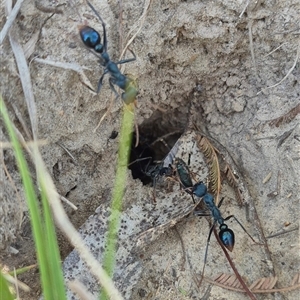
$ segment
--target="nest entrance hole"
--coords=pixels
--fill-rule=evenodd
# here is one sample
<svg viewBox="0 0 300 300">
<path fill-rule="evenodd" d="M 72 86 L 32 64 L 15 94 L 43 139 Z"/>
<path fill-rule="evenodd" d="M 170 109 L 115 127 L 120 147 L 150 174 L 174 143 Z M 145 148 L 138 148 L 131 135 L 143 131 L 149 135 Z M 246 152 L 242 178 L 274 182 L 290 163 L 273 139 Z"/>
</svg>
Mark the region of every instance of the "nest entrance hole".
<svg viewBox="0 0 300 300">
<path fill-rule="evenodd" d="M 136 142 L 136 133 L 134 132 L 132 141 L 129 168 L 132 173 L 133 179 L 140 179 L 145 185 L 152 182 L 152 178 L 148 177 L 146 173 L 149 167 L 163 160 L 172 148 L 178 139 L 183 133 L 187 125 L 188 117 L 188 111 L 182 108 L 178 108 L 173 110 L 164 112 L 158 110 L 154 112 L 150 118 L 145 120 L 139 127 L 139 142 L 136 148 L 135 146 Z"/>
</svg>

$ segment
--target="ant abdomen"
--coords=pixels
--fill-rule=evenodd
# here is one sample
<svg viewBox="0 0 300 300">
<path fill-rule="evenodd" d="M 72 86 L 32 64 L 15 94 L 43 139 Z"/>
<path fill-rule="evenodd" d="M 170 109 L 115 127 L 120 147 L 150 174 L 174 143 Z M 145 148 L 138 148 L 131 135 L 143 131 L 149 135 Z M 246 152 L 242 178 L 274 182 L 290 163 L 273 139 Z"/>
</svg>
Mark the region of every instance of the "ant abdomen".
<svg viewBox="0 0 300 300">
<path fill-rule="evenodd" d="M 101 39 L 100 35 L 96 30 L 91 27 L 87 26 L 81 26 L 79 30 L 80 34 L 80 36 L 85 46 L 94 50 L 99 53 L 102 53 L 103 51 L 103 46 L 101 43 Z"/>
<path fill-rule="evenodd" d="M 222 224 L 220 227 L 220 229 L 219 236 L 221 240 L 223 245 L 230 251 L 232 251 L 234 247 L 235 239 L 234 233 L 231 229 L 230 230 L 226 224 Z"/>
</svg>

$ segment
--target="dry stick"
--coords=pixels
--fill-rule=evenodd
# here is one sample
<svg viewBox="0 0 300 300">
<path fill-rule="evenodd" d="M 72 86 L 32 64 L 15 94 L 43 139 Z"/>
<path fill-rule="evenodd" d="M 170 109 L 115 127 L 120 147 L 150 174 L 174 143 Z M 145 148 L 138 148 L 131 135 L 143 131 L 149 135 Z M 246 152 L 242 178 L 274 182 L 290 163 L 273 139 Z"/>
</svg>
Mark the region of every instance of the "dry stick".
<svg viewBox="0 0 300 300">
<path fill-rule="evenodd" d="M 283 43 L 270 52 L 263 57 L 267 57 L 276 51 L 280 49 L 283 45 L 288 44 L 288 42 L 285 42 Z"/>
<path fill-rule="evenodd" d="M 212 285 L 209 285 L 203 296 L 202 295 L 201 300 L 209 300 L 210 299 L 210 295 L 212 287 Z"/>
<path fill-rule="evenodd" d="M 57 142 L 57 145 L 59 145 L 71 158 L 75 164 L 76 165 L 78 165 L 78 163 L 75 158 L 72 154 L 64 145 L 59 142 Z"/>
<path fill-rule="evenodd" d="M 36 144 L 37 145 L 41 147 L 49 144 L 47 141 L 48 140 L 43 140 L 31 141 L 25 142 L 25 140 L 22 135 L 22 142 L 23 142 L 22 146 L 27 150 L 28 148 L 28 146 L 32 146 Z M 8 142 L 0 142 L 0 149 L 11 149 L 13 148 L 12 143 Z M 23 143 L 24 145 L 25 143 L 27 147 L 24 147 Z M 19 135 L 21 135 L 21 134 L 22 133 L 18 132 Z M 15 129 L 16 131 L 16 126 Z M 19 136 L 18 137 L 19 139 Z"/>
<path fill-rule="evenodd" d="M 14 39 L 12 31 L 9 31 L 9 37 L 10 43 L 15 57 L 18 68 L 21 81 L 22 87 L 26 102 L 31 123 L 32 128 L 33 138 L 35 141 L 37 138 L 37 132 L 38 134 L 36 107 L 32 87 L 29 69 L 27 63 L 27 61 L 22 46 Z M 6 1 L 6 8 L 7 12 L 11 12 L 11 7 L 9 7 L 9 3 Z M 12 11 L 13 12 L 18 3 L 17 3 Z M 21 3 L 18 5 L 21 5 L 22 1 L 18 1 Z M 20 8 L 17 7 L 16 10 Z"/>
<path fill-rule="evenodd" d="M 251 289 L 251 292 L 256 294 L 261 293 L 268 293 L 283 292 L 287 292 L 295 290 L 300 288 L 300 283 L 296 284 L 293 284 L 292 286 L 280 288 L 272 289 Z M 237 288 L 220 283 L 215 281 L 215 280 L 206 277 L 203 279 L 207 282 L 223 288 L 225 289 L 243 293 L 246 293 L 246 291 L 242 289 Z"/>
<path fill-rule="evenodd" d="M 287 230 L 283 230 L 279 232 L 272 235 L 270 235 L 266 237 L 267 239 L 277 237 L 281 235 L 282 235 L 295 231 L 299 230 L 299 226 L 296 226 L 295 228 Z"/>
<path fill-rule="evenodd" d="M 135 119 L 134 123 L 136 135 L 136 140 L 135 147 L 138 147 L 139 143 L 139 132 L 138 125 Z"/>
<path fill-rule="evenodd" d="M 15 282 L 16 296 L 18 300 L 20 297 L 19 292 L 19 288 L 17 282 L 16 283 Z M 14 267 L 14 279 L 17 281 L 17 277 L 16 270 Z M 29 289 L 30 291 L 30 288 Z"/>
<path fill-rule="evenodd" d="M 300 112 L 300 103 L 297 105 L 289 111 L 283 115 L 277 118 L 270 121 L 269 120 L 269 125 L 279 127 L 279 125 L 288 123 L 292 121 Z"/>
<path fill-rule="evenodd" d="M 9 36 L 10 43 L 14 54 L 18 68 L 24 95 L 31 123 L 33 138 L 35 141 L 37 138 L 38 131 L 37 120 L 37 113 L 31 81 L 29 69 L 27 63 L 23 49 L 21 45 L 16 41 L 11 32 L 10 31 Z"/>
<path fill-rule="evenodd" d="M 56 14 L 54 13 L 47 17 L 41 25 L 38 31 L 33 34 L 32 35 L 31 37 L 23 46 L 24 51 L 26 59 L 27 59 L 34 53 L 36 44 L 40 38 L 42 31 L 43 28 L 48 21 L 50 19 Z"/>
<path fill-rule="evenodd" d="M 181 245 L 183 254 L 183 260 L 181 270 L 184 270 L 184 268 L 186 261 L 186 255 L 185 246 L 182 238 L 176 225 L 175 224 L 174 228 L 180 240 Z"/>
<path fill-rule="evenodd" d="M 90 70 L 89 68 L 80 66 L 80 65 L 74 63 L 70 63 L 56 62 L 54 61 L 37 58 L 34 58 L 34 61 L 45 64 L 60 68 L 62 68 L 68 70 L 72 70 L 78 73 L 79 76 L 82 82 L 92 91 L 93 91 L 93 87 L 86 75 L 84 74 L 83 70 Z"/>
<path fill-rule="evenodd" d="M 15 268 L 13 276 L 7 273 L 2 273 L 2 274 L 6 281 L 25 291 L 28 292 L 31 290 L 29 286 L 28 286 L 24 283 L 17 279 L 15 271 Z M 19 299 L 18 297 L 17 299 Z M 1 298 L 2 300 L 2 297 Z"/>
<path fill-rule="evenodd" d="M 253 44 L 253 40 L 252 31 L 253 20 L 249 20 L 248 24 L 249 36 L 249 43 L 251 55 L 252 60 L 254 69 L 255 76 L 258 82 L 259 79 L 257 73 L 257 69 L 254 50 Z"/>
<path fill-rule="evenodd" d="M 122 52 L 120 58 L 123 57 L 124 54 L 130 45 L 141 30 L 145 20 L 147 12 L 150 6 L 152 0 L 147 0 L 145 3 L 143 12 L 141 16 L 137 22 L 137 23 L 139 22 L 141 23 L 135 34 L 133 35 L 127 43 Z M 137 26 L 137 24 L 134 28 L 133 26 L 132 28 L 127 35 L 126 40 L 128 39 L 130 35 L 134 30 Z"/>
<path fill-rule="evenodd" d="M 72 209 L 77 210 L 78 208 L 71 202 L 66 198 L 61 195 L 59 195 L 60 200 L 63 202 L 64 202 L 72 208 Z"/>
<path fill-rule="evenodd" d="M 6 7 L 6 9 L 9 14 L 9 16 L 7 16 L 7 20 L 0 34 L 0 46 L 3 42 L 3 41 L 7 34 L 15 19 L 19 11 L 24 0 L 18 0 L 16 4 L 14 6 L 12 10 L 8 7 Z M 8 2 L 7 0 L 6 2 Z"/>
<path fill-rule="evenodd" d="M 299 26 L 290 30 L 278 31 L 274 32 L 274 35 L 279 34 L 285 34 L 294 33 L 292 34 L 296 35 L 300 34 L 300 32 L 295 32 L 299 30 L 300 30 L 300 27 Z"/>
<path fill-rule="evenodd" d="M 267 258 L 272 264 L 272 272 L 273 276 L 275 276 L 275 272 L 273 264 L 271 255 L 266 238 L 264 234 L 260 220 L 255 206 L 253 200 L 253 198 L 249 196 L 249 204 L 251 207 L 253 212 L 254 224 L 257 231 L 258 229 L 258 231 L 260 235 L 260 239 L 263 240 L 263 244 L 265 249 L 265 253 L 267 257 Z"/>
<path fill-rule="evenodd" d="M 163 108 L 153 103 L 149 102 L 149 106 L 152 107 L 153 110 L 157 110 L 163 113 L 167 113 L 169 111 L 167 109 L 163 109 Z"/>
<path fill-rule="evenodd" d="M 81 300 L 97 300 L 97 298 L 87 290 L 85 286 L 78 280 L 74 279 L 76 280 L 70 281 L 67 284 L 70 289 L 75 293 L 78 295 Z"/>
<path fill-rule="evenodd" d="M 281 136 L 277 137 L 278 142 L 276 148 L 277 149 L 282 146 L 282 145 L 291 135 L 298 125 L 298 123 L 295 127 L 290 130 L 287 131 L 282 134 Z M 300 111 L 300 103 L 299 105 L 299 113 Z"/>
<path fill-rule="evenodd" d="M 176 130 L 162 136 L 161 136 L 154 141 L 150 144 L 150 147 L 153 147 L 156 143 L 161 142 L 163 142 L 161 141 L 169 137 L 170 136 L 177 134 L 181 134 L 183 132 L 179 130 Z M 168 151 L 170 152 L 173 150 Z"/>
<path fill-rule="evenodd" d="M 250 202 L 249 204 L 251 205 L 253 213 L 254 221 L 255 228 L 259 230 L 260 236 L 260 237 L 263 241 L 263 244 L 265 249 L 265 253 L 267 257 L 268 261 L 270 261 L 272 264 L 272 269 L 271 271 L 273 276 L 276 276 L 272 259 L 270 251 L 268 245 L 263 229 L 255 206 L 252 198 L 250 198 Z"/>
<path fill-rule="evenodd" d="M 281 84 L 291 73 L 294 69 L 296 65 L 299 58 L 300 52 L 300 41 L 298 44 L 296 56 L 295 60 L 292 66 L 286 75 L 277 83 L 271 86 L 264 88 L 260 91 L 257 94 L 257 95 L 261 93 L 267 89 L 273 88 Z"/>
<path fill-rule="evenodd" d="M 43 6 L 40 2 L 39 0 L 35 0 L 35 7 L 39 10 L 45 13 L 64 14 L 62 13 L 64 12 L 57 7 L 64 5 L 62 4 L 55 7 L 51 7 Z"/>
<path fill-rule="evenodd" d="M 218 234 L 217 233 L 215 228 L 214 227 L 213 231 L 216 238 L 224 253 L 229 263 L 237 278 L 239 282 L 240 282 L 250 299 L 255 300 L 257 299 L 254 294 L 250 291 L 248 287 L 240 275 L 234 264 L 231 259 L 231 258 L 228 253 L 220 239 Z"/>
<path fill-rule="evenodd" d="M 239 16 L 239 18 L 241 18 L 246 10 L 249 4 L 249 1 L 251 0 L 247 0 L 246 4 L 244 8 Z"/>
<path fill-rule="evenodd" d="M 110 112 L 112 108 L 114 102 L 113 99 L 114 101 L 114 96 L 112 96 L 111 99 L 110 103 L 108 108 L 104 114 L 101 118 L 99 122 L 95 128 L 94 127 L 93 133 L 95 133 L 100 126 L 103 121 Z"/>
</svg>

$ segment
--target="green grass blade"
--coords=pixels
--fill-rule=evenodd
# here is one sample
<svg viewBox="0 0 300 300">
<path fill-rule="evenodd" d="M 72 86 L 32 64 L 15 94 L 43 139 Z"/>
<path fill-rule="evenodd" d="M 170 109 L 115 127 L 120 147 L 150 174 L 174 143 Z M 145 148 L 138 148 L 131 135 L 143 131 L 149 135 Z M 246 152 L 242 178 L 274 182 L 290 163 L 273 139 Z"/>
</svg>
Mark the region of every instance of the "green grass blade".
<svg viewBox="0 0 300 300">
<path fill-rule="evenodd" d="M 109 219 L 109 223 L 108 232 L 106 238 L 106 248 L 104 256 L 103 265 L 104 268 L 110 277 L 112 277 L 115 263 L 117 236 L 120 224 L 120 220 L 122 205 L 122 201 L 126 184 L 126 180 L 127 168 L 130 152 L 132 136 L 132 131 L 134 120 L 134 116 L 133 111 L 129 110 L 129 106 L 124 105 L 123 114 L 122 126 L 121 126 L 119 146 L 118 157 L 117 169 L 113 192 L 112 197 L 111 210 L 111 214 Z M 100 295 L 100 300 L 108 299 L 107 295 L 103 290 Z"/>
<path fill-rule="evenodd" d="M 16 271 L 12 271 L 8 272 L 9 275 L 14 276 L 14 274 L 19 275 L 29 271 L 30 270 L 37 267 L 37 265 L 35 264 L 33 265 L 27 266 L 22 268 L 16 269 L 14 270 Z"/>
<path fill-rule="evenodd" d="M 55 238 L 54 225 L 50 226 L 49 223 L 51 218 L 50 214 L 49 207 L 45 209 L 44 201 L 47 201 L 42 192 L 43 207 L 45 210 L 46 221 L 43 220 L 38 200 L 26 161 L 23 155 L 21 147 L 19 143 L 12 124 L 10 120 L 3 100 L 0 97 L 0 111 L 7 129 L 14 151 L 17 163 L 22 180 L 26 199 L 29 211 L 32 230 L 36 248 L 37 256 L 41 278 L 42 287 L 45 300 L 65 299 L 65 292 L 61 293 L 62 289 L 64 290 L 63 284 L 61 267 L 57 267 L 60 260 L 59 257 L 57 243 Z M 61 295 L 57 296 L 57 290 L 58 290 Z M 60 281 L 58 286 L 53 285 Z M 42 178 L 40 178 L 40 182 L 43 183 Z"/>
<path fill-rule="evenodd" d="M 43 177 L 42 179 L 39 173 L 42 201 L 44 215 L 45 225 L 47 240 L 47 248 L 50 250 L 47 253 L 49 264 L 50 280 L 51 280 L 49 285 L 52 290 L 52 299 L 65 299 L 66 295 L 65 291 L 63 274 L 62 269 L 61 261 L 59 253 L 59 248 L 57 242 L 55 231 L 54 223 L 52 217 L 49 204 L 45 190 L 44 186 Z"/>
<path fill-rule="evenodd" d="M 11 293 L 9 289 L 9 287 L 8 283 L 4 277 L 2 273 L 2 271 L 0 271 L 0 299 L 10 300 L 14 300 L 15 298 Z"/>
</svg>

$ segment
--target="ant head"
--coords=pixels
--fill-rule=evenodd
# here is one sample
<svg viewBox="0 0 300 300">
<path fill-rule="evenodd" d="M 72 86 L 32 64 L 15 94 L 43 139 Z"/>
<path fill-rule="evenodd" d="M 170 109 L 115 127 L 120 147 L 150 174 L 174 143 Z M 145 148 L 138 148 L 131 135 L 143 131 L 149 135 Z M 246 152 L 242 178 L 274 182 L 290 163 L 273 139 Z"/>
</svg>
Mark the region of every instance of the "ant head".
<svg viewBox="0 0 300 300">
<path fill-rule="evenodd" d="M 234 247 L 235 239 L 234 233 L 231 229 L 230 230 L 226 224 L 222 224 L 221 223 L 220 228 L 219 236 L 223 244 L 230 252 L 232 251 Z"/>
<path fill-rule="evenodd" d="M 153 179 L 160 175 L 161 167 L 161 165 L 157 164 L 151 165 L 149 163 L 146 169 L 146 173 L 145 171 L 146 176 L 151 177 Z"/>
<path fill-rule="evenodd" d="M 169 167 L 164 167 L 160 169 L 159 174 L 161 176 L 167 176 L 165 177 L 172 176 L 174 172 L 174 171 L 171 165 L 167 166 Z"/>
</svg>

